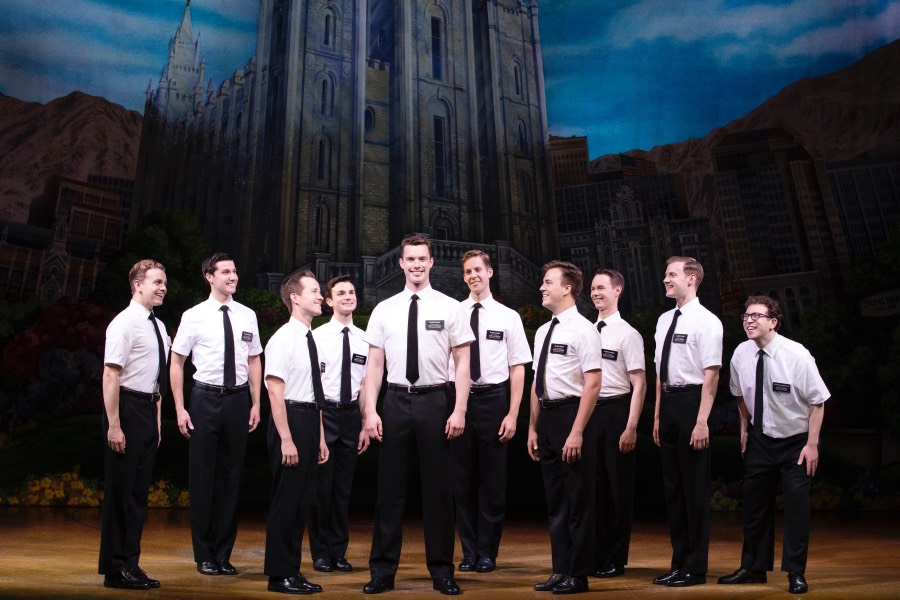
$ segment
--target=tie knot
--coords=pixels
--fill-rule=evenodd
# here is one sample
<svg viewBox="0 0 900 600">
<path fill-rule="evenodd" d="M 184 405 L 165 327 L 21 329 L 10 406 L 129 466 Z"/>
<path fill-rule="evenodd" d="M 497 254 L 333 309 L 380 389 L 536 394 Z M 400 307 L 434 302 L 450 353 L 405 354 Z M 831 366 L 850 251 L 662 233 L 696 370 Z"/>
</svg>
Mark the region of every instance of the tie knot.
<svg viewBox="0 0 900 600">
<path fill-rule="evenodd" d="M 558 318 L 554 317 L 551 322 L 551 325 L 555 325 L 559 323 L 559 322 Z"/>
<path fill-rule="evenodd" d="M 674 315 L 676 316 L 674 317 L 678 317 L 683 313 L 679 310 L 681 309 L 676 309 Z"/>
<path fill-rule="evenodd" d="M 482 304 L 477 302 L 473 305 L 473 309 L 480 309 L 484 307 L 481 305 Z"/>
<path fill-rule="evenodd" d="M 227 313 L 229 310 L 228 306 L 224 305 L 222 305 L 219 310 Z"/>
<path fill-rule="evenodd" d="M 349 327 L 346 327 L 346 326 L 342 329 L 342 333 L 345 335 L 346 335 L 350 332 Z"/>
<path fill-rule="evenodd" d="M 765 355 L 766 354 L 764 349 L 759 349 L 758 354 L 759 358 L 763 358 Z"/>
<path fill-rule="evenodd" d="M 411 300 L 413 301 L 417 301 L 419 298 L 416 293 L 411 296 Z"/>
<path fill-rule="evenodd" d="M 155 316 L 153 310 L 150 310 L 148 317 L 149 320 L 155 320 Z"/>
<path fill-rule="evenodd" d="M 309 339 L 313 339 L 313 335 L 311 330 L 308 330 L 306 336 Z"/>
<path fill-rule="evenodd" d="M 599 331 L 603 329 L 606 325 L 605 321 L 602 320 L 597 323 L 597 330 Z"/>
</svg>

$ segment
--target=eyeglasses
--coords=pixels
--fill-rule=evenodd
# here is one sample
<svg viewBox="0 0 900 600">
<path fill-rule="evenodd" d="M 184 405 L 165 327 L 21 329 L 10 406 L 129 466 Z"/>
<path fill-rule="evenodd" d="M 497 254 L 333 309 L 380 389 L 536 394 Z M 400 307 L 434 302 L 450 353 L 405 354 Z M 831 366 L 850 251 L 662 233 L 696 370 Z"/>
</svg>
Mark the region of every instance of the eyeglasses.
<svg viewBox="0 0 900 600">
<path fill-rule="evenodd" d="M 770 315 L 756 312 L 752 313 L 744 313 L 740 315 L 742 322 L 745 321 L 756 322 L 760 318 L 765 318 L 769 319 L 772 318 Z"/>
</svg>

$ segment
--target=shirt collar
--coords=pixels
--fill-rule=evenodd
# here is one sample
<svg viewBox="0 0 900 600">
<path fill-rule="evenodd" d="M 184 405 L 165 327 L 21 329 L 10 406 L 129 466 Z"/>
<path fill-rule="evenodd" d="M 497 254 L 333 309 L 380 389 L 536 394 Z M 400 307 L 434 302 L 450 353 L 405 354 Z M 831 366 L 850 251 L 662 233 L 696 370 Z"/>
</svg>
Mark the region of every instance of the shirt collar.
<svg viewBox="0 0 900 600">
<path fill-rule="evenodd" d="M 607 326 L 612 324 L 618 321 L 622 321 L 623 320 L 619 311 L 617 311 L 610 316 L 603 319 L 600 319 L 598 314 L 598 319 L 595 325 L 601 321 L 605 322 Z"/>
<path fill-rule="evenodd" d="M 220 306 L 228 306 L 230 312 L 234 312 L 231 306 L 233 302 L 233 295 L 228 302 L 224 303 L 219 302 L 211 293 L 206 302 L 208 304 L 212 307 L 217 311 L 220 310 Z"/>
<path fill-rule="evenodd" d="M 699 299 L 696 297 L 690 301 L 686 303 L 678 309 L 683 314 L 689 313 L 700 310 L 701 306 Z"/>
<path fill-rule="evenodd" d="M 414 292 L 404 285 L 403 289 L 401 293 L 407 301 L 410 299 L 413 294 L 417 295 L 421 299 L 432 293 L 433 289 L 430 284 L 423 288 L 418 291 Z"/>
<path fill-rule="evenodd" d="M 467 296 L 463 303 L 466 308 L 471 308 L 476 302 L 481 304 L 483 308 L 490 303 L 494 301 L 491 293 L 483 299 L 477 301 L 472 299 L 471 295 Z"/>
<path fill-rule="evenodd" d="M 141 313 L 145 317 L 143 318 L 147 318 L 151 312 L 151 310 L 132 299 L 130 300 L 129 309 L 133 311 L 137 311 Z"/>
<path fill-rule="evenodd" d="M 336 319 L 337 318 L 333 315 L 331 319 L 328 321 L 328 325 L 333 326 L 337 331 L 342 331 L 344 327 L 348 327 L 352 333 L 353 329 L 354 331 L 355 326 L 352 322 L 348 325 L 345 325 Z"/>
<path fill-rule="evenodd" d="M 767 356 L 774 357 L 776 353 L 782 344 L 782 340 L 781 336 L 776 333 L 772 340 L 762 349 Z"/>
<path fill-rule="evenodd" d="M 573 305 L 573 306 L 557 315 L 556 316 L 557 320 L 561 323 L 567 322 L 575 317 L 580 314 L 577 309 L 577 305 Z"/>
<path fill-rule="evenodd" d="M 291 316 L 288 322 L 289 326 L 296 330 L 301 335 L 305 336 L 311 329 L 298 320 L 296 317 Z"/>
</svg>

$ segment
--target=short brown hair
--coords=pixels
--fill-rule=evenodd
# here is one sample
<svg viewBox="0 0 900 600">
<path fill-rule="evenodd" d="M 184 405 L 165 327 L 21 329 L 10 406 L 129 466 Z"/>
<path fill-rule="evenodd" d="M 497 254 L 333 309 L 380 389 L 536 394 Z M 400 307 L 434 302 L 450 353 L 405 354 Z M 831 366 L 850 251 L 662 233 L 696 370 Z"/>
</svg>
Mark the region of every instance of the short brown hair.
<svg viewBox="0 0 900 600">
<path fill-rule="evenodd" d="M 475 258 L 481 258 L 486 268 L 492 268 L 491 263 L 490 256 L 486 253 L 481 250 L 477 249 L 472 249 L 467 251 L 466 251 L 462 257 L 461 262 L 463 266 L 468 259 Z"/>
<path fill-rule="evenodd" d="M 695 259 L 691 257 L 681 256 L 672 256 L 667 259 L 666 266 L 676 262 L 680 262 L 683 263 L 683 270 L 686 275 L 695 275 L 698 288 L 704 277 L 704 271 L 702 265 Z"/>
<path fill-rule="evenodd" d="M 280 295 L 282 300 L 287 307 L 289 311 L 293 309 L 290 297 L 291 294 L 298 294 L 302 293 L 303 287 L 301 282 L 303 278 L 311 278 L 315 279 L 315 275 L 308 269 L 296 270 L 283 280 L 280 290 Z"/>
<path fill-rule="evenodd" d="M 352 280 L 350 276 L 345 274 L 337 276 L 329 280 L 326 284 L 324 298 L 331 298 L 331 292 L 334 287 L 339 283 L 348 282 L 352 284 L 355 290 L 356 287 Z"/>
<path fill-rule="evenodd" d="M 430 239 L 418 234 L 413 234 L 402 239 L 400 246 L 400 255 L 402 258 L 405 246 L 412 246 L 425 245 L 427 248 L 429 257 L 433 257 L 432 250 L 432 245 Z"/>
<path fill-rule="evenodd" d="M 745 303 L 744 308 L 744 312 L 753 304 L 765 305 L 769 318 L 776 319 L 775 331 L 777 331 L 781 328 L 783 313 L 778 301 L 768 296 L 762 295 L 755 296 L 750 296 Z"/>
<path fill-rule="evenodd" d="M 145 278 L 146 272 L 152 269 L 159 269 L 165 272 L 165 267 L 160 263 L 152 259 L 143 259 L 134 264 L 130 270 L 128 275 L 130 290 L 133 295 L 135 291 L 134 282 Z"/>
<path fill-rule="evenodd" d="M 623 275 L 619 272 L 613 269 L 603 268 L 598 268 L 594 275 L 605 275 L 609 277 L 611 284 L 615 287 L 619 286 L 624 289 L 625 280 Z"/>
<path fill-rule="evenodd" d="M 233 258 L 230 254 L 223 252 L 216 252 L 202 261 L 201 269 L 204 276 L 208 274 L 213 275 L 217 269 L 216 265 L 218 262 L 229 261 L 233 262 Z"/>
<path fill-rule="evenodd" d="M 554 260 L 545 264 L 542 268 L 542 274 L 544 275 L 551 269 L 560 269 L 562 274 L 562 283 L 565 285 L 571 285 L 573 296 L 577 299 L 580 295 L 583 289 L 583 273 L 579 267 L 569 262 L 558 260 Z"/>
</svg>

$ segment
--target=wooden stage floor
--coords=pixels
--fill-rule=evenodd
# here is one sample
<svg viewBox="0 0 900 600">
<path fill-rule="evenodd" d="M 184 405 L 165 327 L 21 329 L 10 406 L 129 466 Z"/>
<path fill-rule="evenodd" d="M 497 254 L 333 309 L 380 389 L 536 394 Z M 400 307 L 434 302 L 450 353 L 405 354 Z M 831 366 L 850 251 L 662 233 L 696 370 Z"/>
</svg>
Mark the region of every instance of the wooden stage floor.
<svg viewBox="0 0 900 600">
<path fill-rule="evenodd" d="M 241 573 L 235 577 L 208 577 L 197 574 L 192 558 L 186 510 L 151 510 L 143 540 L 142 568 L 163 583 L 159 590 L 129 592 L 102 588 L 102 577 L 96 573 L 99 530 L 99 509 L 0 508 L 0 598 L 104 598 L 135 597 L 158 598 L 280 598 L 266 590 L 266 578 L 262 572 L 266 515 L 248 514 L 241 517 L 237 542 L 232 561 Z M 814 514 L 810 557 L 807 573 L 811 597 L 848 599 L 899 598 L 900 590 L 900 517 L 892 512 L 861 515 Z M 769 584 L 729 586 L 717 586 L 715 579 L 736 569 L 740 561 L 741 531 L 737 514 L 714 516 L 708 584 L 679 590 L 651 584 L 652 577 L 667 570 L 670 550 L 664 521 L 636 523 L 631 548 L 631 561 L 624 576 L 606 580 L 590 579 L 591 591 L 579 597 L 628 598 L 786 598 L 786 575 L 778 571 L 769 574 Z M 534 520 L 508 523 L 495 572 L 487 574 L 457 573 L 457 579 L 467 599 L 548 598 L 552 595 L 533 592 L 531 585 L 549 576 L 549 541 L 545 522 Z M 305 553 L 302 568 L 309 579 L 325 587 L 319 598 L 362 598 L 361 587 L 368 580 L 367 559 L 371 535 L 371 515 L 359 515 L 353 519 L 348 560 L 357 568 L 351 573 L 315 573 Z M 381 598 L 441 597 L 432 588 L 425 567 L 421 525 L 410 519 L 405 530 L 403 554 L 394 590 Z M 780 559 L 780 545 L 776 547 L 776 569 Z"/>
</svg>

